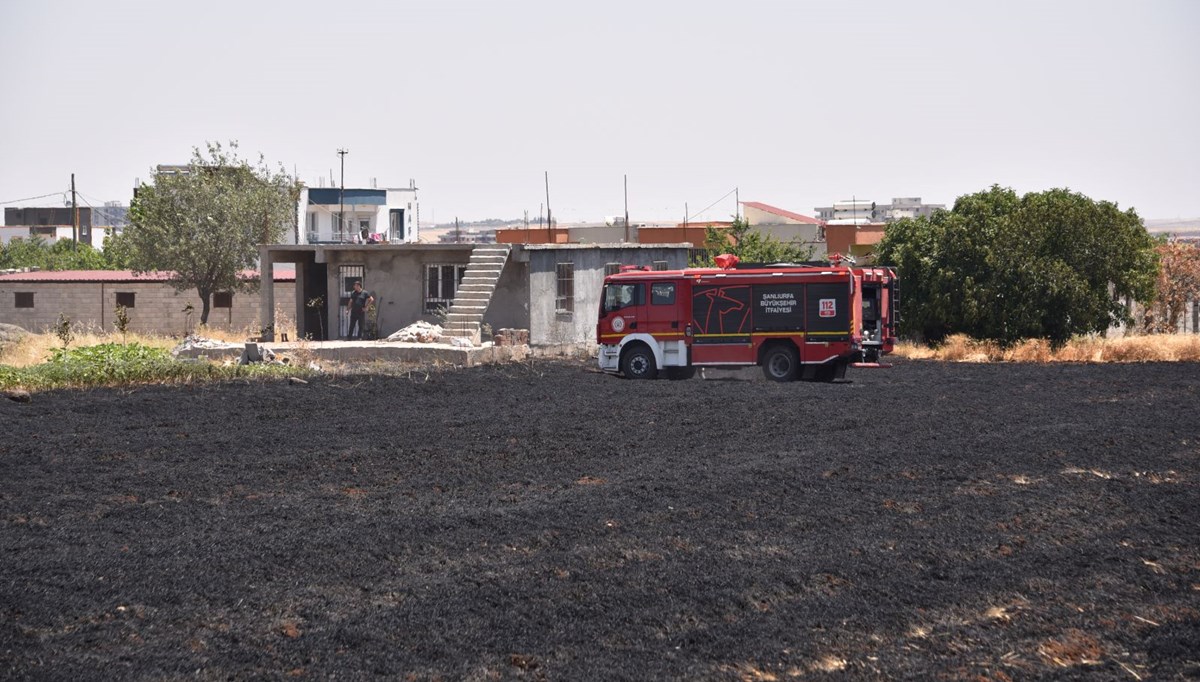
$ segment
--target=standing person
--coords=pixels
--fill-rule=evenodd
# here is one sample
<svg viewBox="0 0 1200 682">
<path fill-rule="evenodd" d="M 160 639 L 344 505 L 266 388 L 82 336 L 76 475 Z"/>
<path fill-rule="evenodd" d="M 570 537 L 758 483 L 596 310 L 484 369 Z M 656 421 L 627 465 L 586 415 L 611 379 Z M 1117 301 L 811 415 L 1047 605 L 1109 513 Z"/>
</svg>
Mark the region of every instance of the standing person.
<svg viewBox="0 0 1200 682">
<path fill-rule="evenodd" d="M 352 339 L 357 338 L 361 339 L 364 325 L 364 313 L 367 307 L 375 301 L 370 293 L 363 290 L 361 281 L 354 281 L 354 289 L 347 304 L 347 309 L 350 313 L 350 320 L 347 337 Z"/>
</svg>

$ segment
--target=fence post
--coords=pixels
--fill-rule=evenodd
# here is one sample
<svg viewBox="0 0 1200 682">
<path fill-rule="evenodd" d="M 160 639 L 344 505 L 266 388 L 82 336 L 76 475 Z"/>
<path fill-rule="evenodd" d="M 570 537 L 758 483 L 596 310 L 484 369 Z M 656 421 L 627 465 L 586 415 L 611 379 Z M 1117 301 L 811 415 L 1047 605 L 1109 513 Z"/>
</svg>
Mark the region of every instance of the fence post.
<svg viewBox="0 0 1200 682">
<path fill-rule="evenodd" d="M 1200 298 L 1193 301 L 1192 319 L 1193 333 L 1200 333 Z"/>
</svg>

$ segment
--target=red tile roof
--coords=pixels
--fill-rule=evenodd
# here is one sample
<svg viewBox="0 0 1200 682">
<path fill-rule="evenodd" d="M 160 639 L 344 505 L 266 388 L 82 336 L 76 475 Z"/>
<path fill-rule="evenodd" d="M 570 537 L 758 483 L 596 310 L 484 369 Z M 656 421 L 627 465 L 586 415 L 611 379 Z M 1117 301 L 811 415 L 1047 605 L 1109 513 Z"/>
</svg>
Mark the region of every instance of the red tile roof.
<svg viewBox="0 0 1200 682">
<path fill-rule="evenodd" d="M 161 272 L 149 272 L 138 275 L 129 270 L 65 270 L 57 271 L 20 272 L 9 274 L 0 274 L 0 282 L 21 282 L 25 283 L 36 282 L 116 282 L 129 283 L 166 281 L 171 273 Z M 296 280 L 295 270 L 274 270 L 274 282 L 287 282 Z M 245 279 L 258 279 L 259 275 L 257 271 L 249 270 L 242 273 Z"/>
<path fill-rule="evenodd" d="M 820 225 L 824 223 L 821 220 L 775 207 L 759 202 L 740 202 L 741 205 L 753 208 L 769 213 L 790 219 L 802 223 Z"/>
</svg>

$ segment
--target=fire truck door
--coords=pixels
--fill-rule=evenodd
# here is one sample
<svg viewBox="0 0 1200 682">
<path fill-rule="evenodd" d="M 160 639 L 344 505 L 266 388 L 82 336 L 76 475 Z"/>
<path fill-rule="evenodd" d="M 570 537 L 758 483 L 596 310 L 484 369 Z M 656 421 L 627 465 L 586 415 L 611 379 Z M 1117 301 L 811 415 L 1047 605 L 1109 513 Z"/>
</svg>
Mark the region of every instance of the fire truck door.
<svg viewBox="0 0 1200 682">
<path fill-rule="evenodd" d="M 652 334 L 657 340 L 664 341 L 682 339 L 687 318 L 680 309 L 677 282 L 647 282 L 649 293 L 645 314 L 646 327 L 643 331 Z"/>
<path fill-rule="evenodd" d="M 659 344 L 663 352 L 663 366 L 681 366 L 687 364 L 687 342 L 685 331 L 691 314 L 682 303 L 691 300 L 689 296 L 683 295 L 681 282 L 676 281 L 647 281 L 647 302 L 644 308 L 645 332 L 651 334 Z"/>
</svg>

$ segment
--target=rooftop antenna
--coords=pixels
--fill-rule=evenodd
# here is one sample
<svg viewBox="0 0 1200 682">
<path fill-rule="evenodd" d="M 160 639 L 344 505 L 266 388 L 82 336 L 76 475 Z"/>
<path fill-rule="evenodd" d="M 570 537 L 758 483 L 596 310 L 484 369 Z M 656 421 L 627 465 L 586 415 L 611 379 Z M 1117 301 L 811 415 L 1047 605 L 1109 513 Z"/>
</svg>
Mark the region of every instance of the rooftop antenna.
<svg viewBox="0 0 1200 682">
<path fill-rule="evenodd" d="M 549 228 L 553 228 L 552 213 L 551 214 L 548 178 L 548 171 L 545 171 L 546 197 L 547 226 Z"/>
</svg>

